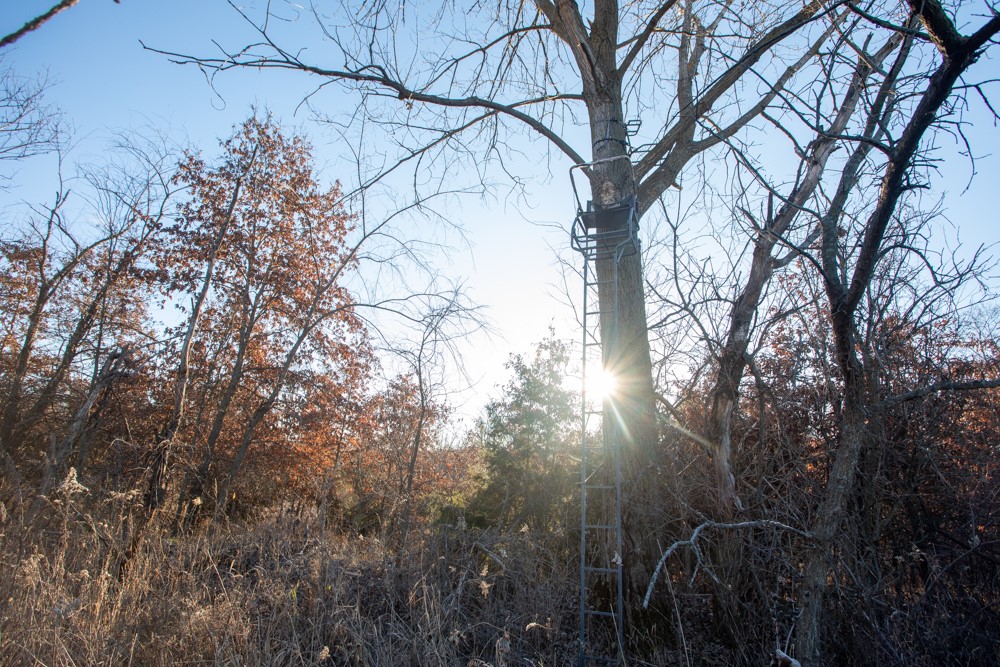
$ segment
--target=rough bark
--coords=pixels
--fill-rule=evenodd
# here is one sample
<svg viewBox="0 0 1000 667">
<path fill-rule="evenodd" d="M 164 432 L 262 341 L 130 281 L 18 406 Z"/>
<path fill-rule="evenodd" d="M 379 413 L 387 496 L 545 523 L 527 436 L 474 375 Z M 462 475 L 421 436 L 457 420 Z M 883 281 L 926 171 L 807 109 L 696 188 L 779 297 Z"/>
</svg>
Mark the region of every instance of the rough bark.
<svg viewBox="0 0 1000 667">
<path fill-rule="evenodd" d="M 651 475 L 657 441 L 655 402 L 645 302 L 641 252 L 634 252 L 620 257 L 608 256 L 596 262 L 603 367 L 616 378 L 616 391 L 605 402 L 603 426 L 605 440 L 621 447 L 623 486 L 623 526 L 626 532 L 626 554 L 622 554 L 630 591 L 638 594 L 651 574 L 657 554 L 650 513 L 655 504 L 656 491 Z M 589 35 L 575 2 L 561 1 L 548 11 L 550 20 L 570 46 L 580 69 L 591 134 L 593 164 L 588 171 L 594 205 L 606 208 L 632 201 L 637 191 L 622 106 L 621 74 L 617 66 L 618 10 L 615 2 L 597 2 Z"/>
</svg>

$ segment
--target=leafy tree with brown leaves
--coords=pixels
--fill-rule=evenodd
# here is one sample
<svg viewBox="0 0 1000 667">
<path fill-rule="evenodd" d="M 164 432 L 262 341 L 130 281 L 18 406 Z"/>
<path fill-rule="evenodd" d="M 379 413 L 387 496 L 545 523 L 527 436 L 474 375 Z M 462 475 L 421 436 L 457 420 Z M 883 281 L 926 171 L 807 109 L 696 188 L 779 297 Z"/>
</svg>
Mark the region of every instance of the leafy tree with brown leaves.
<svg viewBox="0 0 1000 667">
<path fill-rule="evenodd" d="M 182 326 L 172 416 L 162 432 L 149 505 L 156 508 L 165 490 L 165 479 L 156 475 L 192 400 L 210 407 L 207 428 L 191 434 L 202 454 L 181 503 L 200 497 L 210 474 L 218 481 L 217 516 L 223 515 L 233 484 L 258 435 L 277 414 L 272 414 L 296 375 L 310 368 L 324 369 L 352 387 L 367 373 L 367 349 L 362 324 L 354 312 L 354 300 L 343 285 L 344 275 L 356 268 L 355 247 L 348 243 L 352 218 L 344 211 L 338 186 L 322 188 L 312 167 L 310 147 L 301 137 L 287 137 L 272 119 L 253 116 L 242 124 L 223 145 L 223 156 L 215 167 L 196 155 L 189 155 L 180 166 L 177 181 L 190 189 L 190 199 L 182 206 L 171 245 L 163 249 L 161 261 L 170 278 L 171 298 L 179 302 L 189 299 L 186 323 Z M 192 398 L 186 398 L 193 346 L 213 352 L 201 360 L 212 367 L 213 384 L 204 384 Z M 220 452 L 225 452 L 226 472 L 217 469 Z"/>
</svg>

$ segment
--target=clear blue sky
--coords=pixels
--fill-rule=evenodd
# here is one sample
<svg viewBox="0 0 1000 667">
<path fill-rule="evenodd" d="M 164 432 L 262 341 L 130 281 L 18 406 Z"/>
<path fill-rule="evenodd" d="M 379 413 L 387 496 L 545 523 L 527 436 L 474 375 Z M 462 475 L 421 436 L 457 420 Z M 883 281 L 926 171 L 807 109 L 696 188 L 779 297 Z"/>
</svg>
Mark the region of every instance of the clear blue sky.
<svg viewBox="0 0 1000 667">
<path fill-rule="evenodd" d="M 223 0 L 98 0 L 83 0 L 4 51 L 2 64 L 25 76 L 46 76 L 52 84 L 45 98 L 63 113 L 74 134 L 70 160 L 99 157 L 110 135 L 121 130 L 161 128 L 183 143 L 191 143 L 212 156 L 220 139 L 249 114 L 251 106 L 270 109 L 286 124 L 308 133 L 315 146 L 317 161 L 327 179 L 349 181 L 353 166 L 339 156 L 335 136 L 312 121 L 308 110 L 298 104 L 312 89 L 305 78 L 283 72 L 230 72 L 217 78 L 212 88 L 198 69 L 171 64 L 166 57 L 143 49 L 139 41 L 164 50 L 213 53 L 213 38 L 233 45 L 250 34 L 240 18 Z M 467 282 L 471 297 L 487 307 L 496 335 L 476 337 L 467 347 L 465 369 L 479 387 L 465 395 L 466 412 L 474 413 L 496 384 L 507 379 L 503 366 L 511 352 L 526 352 L 546 334 L 550 322 L 556 322 L 559 336 L 577 339 L 570 311 L 552 294 L 561 288 L 554 249 L 568 246 L 567 226 L 573 212 L 564 172 L 560 169 L 529 210 L 519 211 L 501 201 L 484 203 L 471 198 L 450 210 L 468 234 L 469 248 L 455 238 L 457 250 L 438 267 L 444 275 Z M 13 189 L 0 195 L 3 205 L 18 201 L 45 201 L 54 190 L 54 162 L 52 158 L 21 167 Z M 7 34 L 55 4 L 52 0 L 5 0 L 0 8 L 0 32 Z M 323 102 L 326 113 L 337 98 L 327 95 Z M 304 16 L 302 24 L 312 28 L 312 17 Z"/>
<path fill-rule="evenodd" d="M 335 137 L 311 121 L 308 110 L 296 108 L 311 88 L 308 79 L 290 73 L 238 71 L 217 77 L 214 91 L 196 68 L 173 65 L 165 57 L 142 49 L 138 40 L 165 50 L 211 54 L 213 39 L 240 45 L 252 34 L 223 0 L 83 0 L 3 53 L 3 64 L 26 76 L 45 75 L 52 81 L 47 100 L 61 109 L 74 131 L 76 145 L 70 157 L 85 158 L 98 154 L 111 132 L 155 126 L 212 154 L 217 139 L 248 114 L 252 105 L 272 110 L 283 121 L 308 133 L 316 147 L 317 159 L 327 179 L 348 179 L 352 166 L 339 155 Z M 576 261 L 567 244 L 567 227 L 573 212 L 565 168 L 557 163 L 549 179 L 529 191 L 533 209 L 517 210 L 516 203 L 468 201 L 450 212 L 467 232 L 472 250 L 460 249 L 439 269 L 455 279 L 466 278 L 473 298 L 488 307 L 498 335 L 493 341 L 480 336 L 467 348 L 466 367 L 473 378 L 482 380 L 467 409 L 472 412 L 492 386 L 506 377 L 502 367 L 510 351 L 527 352 L 554 321 L 560 337 L 577 339 L 570 312 L 557 296 L 561 287 L 556 255 Z M 935 183 L 934 194 L 943 196 L 945 210 L 967 245 L 992 244 L 1000 238 L 996 189 L 1000 179 L 1000 134 L 978 102 L 974 101 L 974 146 L 979 174 L 969 190 L 963 193 L 971 168 L 951 146 L 946 151 L 947 161 Z M 6 34 L 54 4 L 54 0 L 5 0 L 0 8 L 0 32 Z M 16 188 L 2 195 L 7 205 L 16 200 L 32 200 L 51 192 L 44 165 L 23 168 Z M 303 42 L 319 50 L 310 16 L 302 17 Z M 335 112 L 331 105 L 351 103 L 346 97 L 324 96 L 324 111 Z M 978 72 L 996 71 L 997 61 L 983 61 Z M 294 11 L 295 3 L 286 3 L 282 10 Z M 243 4 L 252 8 L 262 3 L 249 0 Z"/>
</svg>

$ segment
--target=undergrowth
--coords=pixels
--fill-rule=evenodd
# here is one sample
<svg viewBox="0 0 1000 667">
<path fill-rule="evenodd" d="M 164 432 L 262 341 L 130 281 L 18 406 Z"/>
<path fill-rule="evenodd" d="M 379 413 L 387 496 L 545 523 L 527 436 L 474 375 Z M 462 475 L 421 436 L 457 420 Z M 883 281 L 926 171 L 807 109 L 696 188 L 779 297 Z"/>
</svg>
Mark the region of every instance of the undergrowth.
<svg viewBox="0 0 1000 667">
<path fill-rule="evenodd" d="M 387 548 L 379 539 L 352 533 L 317 533 L 313 522 L 281 512 L 254 523 L 175 537 L 154 523 L 144 531 L 138 550 L 123 567 L 122 535 L 129 519 L 128 496 L 95 501 L 81 494 L 61 493 L 30 519 L 5 510 L 0 535 L 0 665 L 351 665 L 459 665 L 463 666 L 570 665 L 575 659 L 575 578 L 566 558 L 528 533 L 508 535 L 443 526 L 429 529 L 400 551 Z"/>
</svg>

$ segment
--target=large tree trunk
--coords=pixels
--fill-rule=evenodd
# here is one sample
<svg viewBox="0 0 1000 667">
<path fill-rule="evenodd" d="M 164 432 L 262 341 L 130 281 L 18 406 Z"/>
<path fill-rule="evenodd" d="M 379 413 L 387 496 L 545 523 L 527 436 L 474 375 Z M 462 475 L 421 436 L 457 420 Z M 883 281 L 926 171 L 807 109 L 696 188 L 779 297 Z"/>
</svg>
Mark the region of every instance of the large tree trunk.
<svg viewBox="0 0 1000 667">
<path fill-rule="evenodd" d="M 602 426 L 606 443 L 621 450 L 624 553 L 626 597 L 643 592 L 659 555 L 654 528 L 658 494 L 653 473 L 658 439 L 641 252 L 631 252 L 619 257 L 612 255 L 600 258 L 596 263 L 603 367 L 616 381 L 615 391 L 605 400 Z M 623 122 L 618 80 L 611 76 L 607 88 L 588 98 L 595 101 L 589 105 L 594 165 L 589 172 L 594 205 L 607 207 L 631 201 L 637 190 L 627 145 L 626 129 Z M 637 609 L 638 605 L 626 604 Z"/>
</svg>

